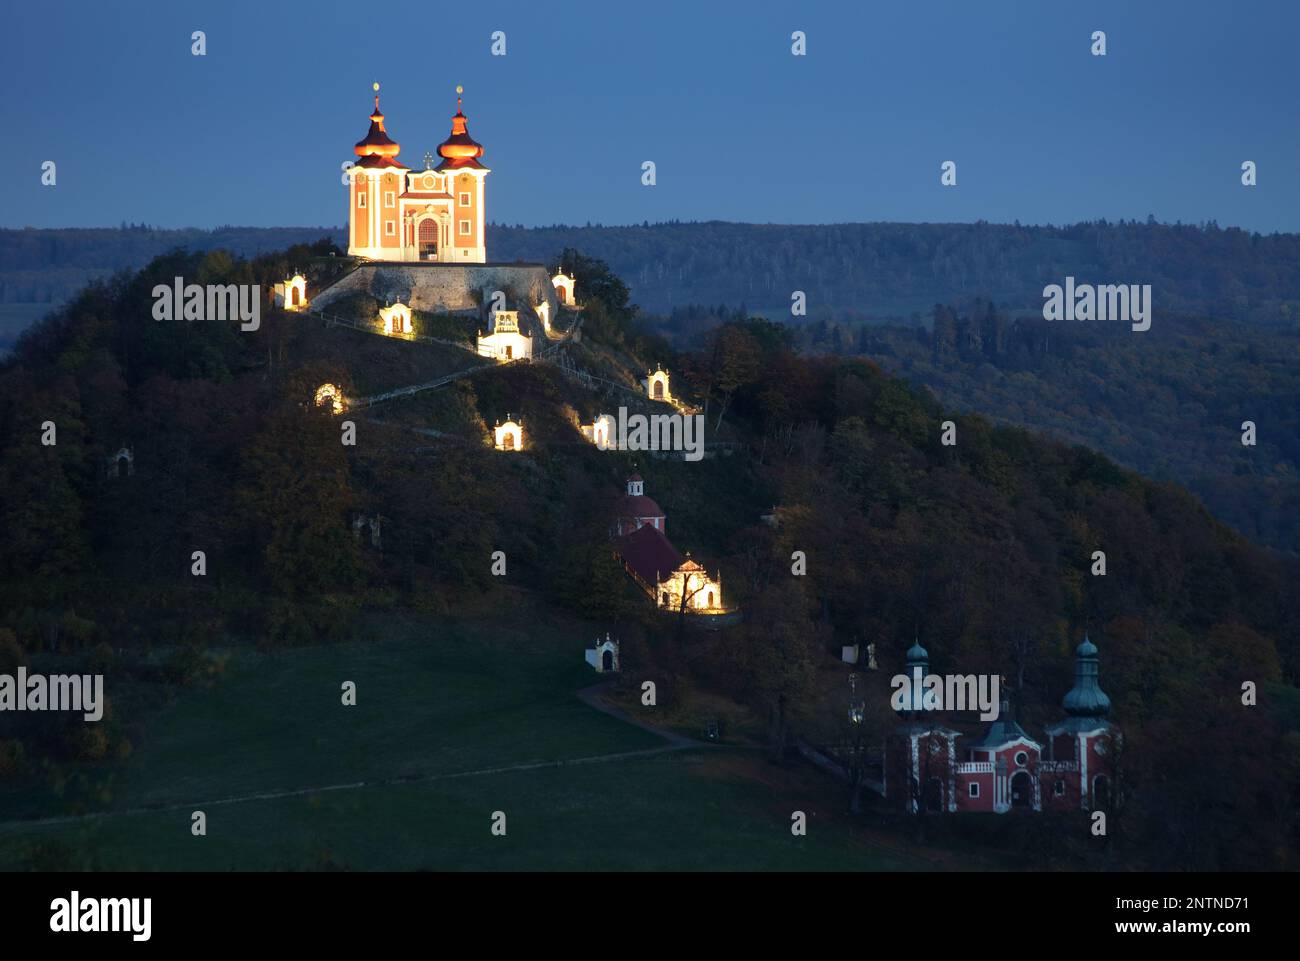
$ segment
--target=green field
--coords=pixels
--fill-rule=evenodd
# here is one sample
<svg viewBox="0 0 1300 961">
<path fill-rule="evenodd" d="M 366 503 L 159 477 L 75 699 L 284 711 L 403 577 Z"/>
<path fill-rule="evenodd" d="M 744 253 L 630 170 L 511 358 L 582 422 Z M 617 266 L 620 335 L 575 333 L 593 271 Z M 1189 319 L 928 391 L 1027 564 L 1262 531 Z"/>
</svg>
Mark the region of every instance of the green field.
<svg viewBox="0 0 1300 961">
<path fill-rule="evenodd" d="M 141 721 L 131 759 L 97 769 L 114 786 L 99 808 L 52 824 L 14 820 L 19 814 L 67 815 L 57 795 L 0 793 L 0 868 L 229 870 L 234 869 L 915 869 L 935 866 L 841 818 L 842 794 L 809 770 L 771 767 L 753 749 L 718 747 L 620 757 L 609 756 L 663 748 L 662 738 L 586 706 L 575 694 L 596 679 L 580 659 L 585 633 L 530 624 L 527 612 L 516 611 L 513 624 L 472 625 L 446 620 L 382 619 L 367 629 L 378 636 L 350 644 L 263 652 L 240 649 L 215 680 L 189 688 Z M 809 836 L 791 836 L 790 811 L 808 811 Z M 207 837 L 191 836 L 191 811 L 207 813 Z M 357 683 L 357 706 L 341 705 L 342 682 Z M 507 834 L 490 834 L 493 811 L 506 812 Z"/>
</svg>

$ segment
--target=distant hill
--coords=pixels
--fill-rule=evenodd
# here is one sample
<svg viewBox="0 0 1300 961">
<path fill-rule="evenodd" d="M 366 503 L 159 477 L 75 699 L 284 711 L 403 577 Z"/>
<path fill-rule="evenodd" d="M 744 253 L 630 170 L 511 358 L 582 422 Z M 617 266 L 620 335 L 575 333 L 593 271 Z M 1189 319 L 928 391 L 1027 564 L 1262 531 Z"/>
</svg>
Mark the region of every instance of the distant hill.
<svg viewBox="0 0 1300 961">
<path fill-rule="evenodd" d="M 158 256 L 181 246 L 195 252 L 221 248 L 243 258 L 285 249 L 297 243 L 310 243 L 325 237 L 338 242 L 345 232 L 341 228 L 313 227 L 257 228 L 221 227 L 210 230 L 196 228 L 167 230 L 138 225 L 115 228 L 35 229 L 0 229 L 0 304 L 23 303 L 59 303 L 72 297 L 91 280 L 122 270 L 137 270 Z"/>
<path fill-rule="evenodd" d="M 797 226 L 706 222 L 673 222 L 638 226 L 536 227 L 488 225 L 488 245 L 494 260 L 544 261 L 568 246 L 604 260 L 627 284 L 643 312 L 665 314 L 686 304 L 726 304 L 779 319 L 789 317 L 792 290 L 807 293 L 809 318 L 885 320 L 928 318 L 932 306 L 983 295 L 1012 310 L 1042 305 L 1042 288 L 1071 274 L 1082 282 L 1152 284 L 1156 309 L 1204 313 L 1227 319 L 1265 323 L 1290 320 L 1300 315 L 1300 234 L 1261 235 L 1210 224 L 1206 226 L 1095 222 L 1063 227 L 978 224 L 848 224 Z M 120 229 L 0 230 L 0 304 L 60 302 L 72 296 L 89 279 L 124 268 L 138 269 L 154 257 L 181 245 L 197 252 L 219 247 L 246 257 L 326 237 L 345 247 L 345 229 L 328 227 L 159 230 L 139 226 Z"/>
<path fill-rule="evenodd" d="M 620 227 L 493 228 L 489 233 L 490 248 L 499 259 L 537 259 L 569 245 L 604 260 L 625 280 L 642 310 L 660 314 L 685 304 L 742 305 L 777 320 L 789 319 L 792 290 L 806 292 L 809 316 L 842 319 L 907 319 L 914 313 L 927 318 L 933 305 L 983 295 L 1008 308 L 1042 307 L 1042 288 L 1072 275 L 1082 282 L 1152 284 L 1155 309 L 1199 312 L 1235 320 L 1266 322 L 1294 319 L 1300 309 L 1300 234 L 1261 236 L 1231 228 L 1100 222 L 1061 227 L 978 224 L 850 224 L 795 226 L 703 222 Z"/>
</svg>

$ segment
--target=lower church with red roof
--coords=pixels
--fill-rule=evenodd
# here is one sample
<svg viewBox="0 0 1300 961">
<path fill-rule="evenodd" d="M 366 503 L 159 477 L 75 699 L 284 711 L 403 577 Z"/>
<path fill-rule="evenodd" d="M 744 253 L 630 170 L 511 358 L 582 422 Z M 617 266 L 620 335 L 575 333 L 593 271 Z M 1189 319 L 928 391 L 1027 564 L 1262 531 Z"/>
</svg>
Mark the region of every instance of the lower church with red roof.
<svg viewBox="0 0 1300 961">
<path fill-rule="evenodd" d="M 688 555 L 682 556 L 666 537 L 666 516 L 657 503 L 644 493 L 644 480 L 634 473 L 626 482 L 626 494 L 619 500 L 611 530 L 614 551 L 624 568 L 636 583 L 658 607 L 666 611 L 700 614 L 718 614 L 728 611 L 723 602 L 720 574 L 710 579 L 706 570 Z"/>
</svg>

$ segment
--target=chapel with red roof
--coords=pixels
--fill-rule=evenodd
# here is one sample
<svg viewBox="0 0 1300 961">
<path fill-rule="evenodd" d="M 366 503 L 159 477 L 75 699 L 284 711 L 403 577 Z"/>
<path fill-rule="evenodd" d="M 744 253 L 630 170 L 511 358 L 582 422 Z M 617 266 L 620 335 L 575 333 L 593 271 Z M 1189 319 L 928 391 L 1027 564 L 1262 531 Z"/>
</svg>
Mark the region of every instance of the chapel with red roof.
<svg viewBox="0 0 1300 961">
<path fill-rule="evenodd" d="M 610 531 L 616 556 L 633 580 L 660 609 L 674 612 L 683 610 L 693 614 L 717 614 L 725 612 L 719 574 L 711 579 L 705 569 L 688 555 L 681 555 L 666 536 L 666 516 L 658 504 L 644 492 L 644 480 L 636 473 L 627 478 L 625 495 L 618 501 Z"/>
</svg>

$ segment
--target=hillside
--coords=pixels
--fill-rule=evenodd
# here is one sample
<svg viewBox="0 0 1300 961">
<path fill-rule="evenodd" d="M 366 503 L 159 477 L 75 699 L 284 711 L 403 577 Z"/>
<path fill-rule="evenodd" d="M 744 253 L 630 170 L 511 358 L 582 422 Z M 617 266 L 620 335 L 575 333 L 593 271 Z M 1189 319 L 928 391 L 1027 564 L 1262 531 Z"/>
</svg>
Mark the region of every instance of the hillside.
<svg viewBox="0 0 1300 961">
<path fill-rule="evenodd" d="M 691 304 L 742 306 L 775 319 L 789 319 L 792 290 L 805 291 L 811 319 L 906 320 L 914 314 L 927 318 L 933 305 L 983 295 L 1013 309 L 1041 307 L 1043 286 L 1073 275 L 1084 283 L 1150 283 L 1159 310 L 1209 314 L 1231 320 L 1266 323 L 1294 321 L 1300 308 L 1300 237 L 1291 234 L 1262 236 L 1233 228 L 1147 223 L 1083 223 L 1067 226 L 871 223 L 816 225 L 774 225 L 715 222 L 675 222 L 634 226 L 488 226 L 487 240 L 493 261 L 545 261 L 568 246 L 604 260 L 627 283 L 643 312 L 661 314 Z M 121 229 L 0 230 L 0 304 L 63 302 L 89 281 L 121 269 L 135 269 L 177 246 L 197 252 L 220 247 L 245 257 L 327 237 L 339 245 L 347 243 L 343 228 L 219 228 L 215 230 L 159 230 L 138 226 Z"/>
<path fill-rule="evenodd" d="M 961 305 L 937 307 L 930 328 L 816 322 L 795 329 L 794 342 L 806 353 L 868 357 L 909 380 L 929 387 L 944 404 L 981 413 L 1000 423 L 1021 425 L 1093 448 L 1154 479 L 1179 482 L 1197 494 L 1216 516 L 1256 541 L 1289 552 L 1300 550 L 1300 415 L 1294 400 L 1300 393 L 1300 327 L 1294 324 L 1265 326 L 1168 313 L 1140 336 L 1109 324 L 1049 323 L 1036 316 L 1018 316 L 983 299 Z M 676 337 L 720 323 L 718 315 L 692 314 L 690 329 L 679 324 Z M 1255 446 L 1242 446 L 1242 423 L 1256 424 Z"/>
<path fill-rule="evenodd" d="M 841 645 L 875 642 L 885 675 L 919 635 L 938 669 L 1006 673 L 1021 722 L 1035 726 L 1058 715 L 1077 640 L 1086 629 L 1102 649 L 1102 679 L 1126 738 L 1128 802 L 1105 851 L 1067 838 L 1022 856 L 1038 866 L 1294 867 L 1300 763 L 1288 704 L 1300 669 L 1298 563 L 1253 545 L 1215 520 L 1181 487 L 1147 480 L 1090 451 L 944 409 L 932 396 L 863 359 L 800 356 L 783 326 L 752 320 L 726 322 L 693 351 L 679 351 L 637 329 L 627 287 L 601 262 L 573 251 L 548 252 L 574 270 L 583 302 L 581 340 L 564 347 L 570 365 L 603 379 L 586 384 L 555 362 L 491 366 L 445 388 L 347 415 L 358 427 L 355 447 L 340 444 L 340 419 L 310 403 L 317 385 L 336 382 L 353 396 L 451 370 L 456 350 L 384 338 L 269 309 L 255 333 L 217 322 L 154 322 L 148 292 L 177 275 L 270 286 L 292 265 L 330 263 L 325 246 L 243 261 L 220 253 L 166 255 L 135 275 L 91 288 L 23 339 L 0 371 L 0 519 L 7 536 L 0 558 L 0 654 L 15 663 L 103 664 L 177 688 L 204 678 L 223 651 L 258 648 L 290 660 L 322 643 L 359 643 L 376 611 L 421 618 L 432 638 L 465 612 L 507 608 L 520 590 L 537 599 L 536 620 L 568 619 L 621 636 L 629 676 L 658 678 L 666 707 L 723 699 L 767 720 L 764 740 L 781 764 L 790 740 L 843 711 L 821 680 L 842 676 Z M 607 528 L 625 477 L 635 469 L 666 512 L 674 543 L 720 571 L 744 623 L 709 632 L 654 612 L 611 558 Z M 577 425 L 628 396 L 620 387 L 657 362 L 674 371 L 674 391 L 704 411 L 711 439 L 736 441 L 740 452 L 691 462 L 600 450 L 582 441 Z M 142 720 L 128 702 L 94 736 L 0 719 L 0 774 L 20 793 L 61 787 L 68 805 L 92 811 L 107 803 L 85 765 L 125 764 Z M 523 416 L 528 433 L 522 453 L 492 451 L 485 429 L 508 412 Z M 112 477 L 107 461 L 123 444 L 134 448 L 134 474 Z M 356 517 L 383 519 L 380 541 L 352 536 Z M 1241 705 L 1243 679 L 1260 686 L 1260 707 Z M 44 421 L 57 423 L 58 445 L 40 444 Z M 1089 573 L 1096 549 L 1107 552 L 1107 575 Z M 943 421 L 955 420 L 957 446 L 940 443 Z M 792 575 L 792 552 L 806 553 L 807 575 Z M 193 576 L 193 550 L 205 551 L 207 574 Z M 496 551 L 509 561 L 506 575 L 491 571 Z M 775 504 L 779 527 L 758 521 Z M 455 320 L 419 317 L 443 330 Z"/>
</svg>

